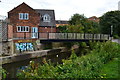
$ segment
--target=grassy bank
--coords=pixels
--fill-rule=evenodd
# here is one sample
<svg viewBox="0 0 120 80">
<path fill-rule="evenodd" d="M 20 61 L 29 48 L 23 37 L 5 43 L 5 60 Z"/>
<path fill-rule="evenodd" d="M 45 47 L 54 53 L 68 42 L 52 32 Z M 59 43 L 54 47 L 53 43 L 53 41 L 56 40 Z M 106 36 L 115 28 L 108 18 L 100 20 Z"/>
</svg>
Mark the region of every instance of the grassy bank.
<svg viewBox="0 0 120 80">
<path fill-rule="evenodd" d="M 105 78 L 118 78 L 119 77 L 120 79 L 120 71 L 119 73 L 120 62 L 118 58 L 114 58 L 114 59 L 110 61 L 101 68 L 103 69 L 101 69 L 99 74 L 103 76 Z"/>
</svg>

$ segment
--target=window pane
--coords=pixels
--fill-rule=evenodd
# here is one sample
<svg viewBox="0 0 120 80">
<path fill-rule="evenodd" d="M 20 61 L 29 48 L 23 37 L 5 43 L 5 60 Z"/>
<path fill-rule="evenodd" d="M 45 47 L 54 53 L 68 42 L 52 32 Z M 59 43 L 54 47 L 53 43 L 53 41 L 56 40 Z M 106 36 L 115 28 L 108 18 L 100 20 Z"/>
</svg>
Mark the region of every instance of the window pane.
<svg viewBox="0 0 120 80">
<path fill-rule="evenodd" d="M 29 18 L 29 14 L 27 13 L 19 13 L 19 19 L 24 20 L 28 20 Z"/>
<path fill-rule="evenodd" d="M 24 26 L 21 26 L 21 31 L 24 31 Z"/>
<path fill-rule="evenodd" d="M 24 14 L 25 18 L 23 19 L 28 19 L 28 13 L 26 13 Z"/>
<path fill-rule="evenodd" d="M 17 32 L 21 31 L 21 30 L 20 26 L 17 26 Z"/>
<path fill-rule="evenodd" d="M 50 15 L 46 14 L 43 16 L 43 20 L 46 22 L 50 22 Z"/>
<path fill-rule="evenodd" d="M 29 19 L 29 15 L 30 14 L 26 13 L 26 19 Z"/>
<path fill-rule="evenodd" d="M 29 28 L 30 27 L 26 26 L 26 30 L 28 33 L 29 29 Z"/>
<path fill-rule="evenodd" d="M 24 30 L 25 31 L 26 31 L 25 26 L 23 26 Z"/>
<path fill-rule="evenodd" d="M 25 19 L 25 14 L 23 14 L 23 19 Z"/>
<path fill-rule="evenodd" d="M 17 26 L 19 32 L 20 31 L 21 31 L 19 26 L 18 28 Z"/>
<path fill-rule="evenodd" d="M 19 13 L 19 19 L 23 19 L 23 13 Z"/>
</svg>

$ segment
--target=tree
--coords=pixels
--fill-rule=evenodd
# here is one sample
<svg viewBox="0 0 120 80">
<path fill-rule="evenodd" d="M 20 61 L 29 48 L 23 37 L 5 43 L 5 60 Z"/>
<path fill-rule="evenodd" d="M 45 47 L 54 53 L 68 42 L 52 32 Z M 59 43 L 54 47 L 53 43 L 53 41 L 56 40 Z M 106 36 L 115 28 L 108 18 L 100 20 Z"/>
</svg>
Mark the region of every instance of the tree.
<svg viewBox="0 0 120 80">
<path fill-rule="evenodd" d="M 82 28 L 83 31 L 81 32 L 88 33 L 100 33 L 99 28 L 99 23 L 91 21 L 89 21 L 84 15 L 76 14 L 78 13 L 75 14 L 71 17 L 69 21 L 70 25 L 73 25 L 76 26 L 78 25 L 84 28 Z M 73 30 L 75 30 L 74 28 Z M 78 32 L 78 31 L 77 30 L 77 32 Z"/>
<path fill-rule="evenodd" d="M 83 15 L 81 15 L 77 13 L 72 16 L 71 17 L 69 21 L 70 24 L 73 25 L 77 25 L 82 24 L 83 26 L 83 23 L 88 19 Z"/>
<path fill-rule="evenodd" d="M 106 34 L 110 34 L 111 32 L 111 26 L 113 26 L 113 35 L 117 35 L 120 36 L 120 11 L 108 11 L 110 12 L 106 12 L 102 17 L 101 15 L 100 20 L 101 32 Z"/>
<path fill-rule="evenodd" d="M 66 24 L 65 26 L 61 26 L 57 27 L 59 33 L 60 32 L 68 32 L 67 28 L 68 26 Z"/>
<path fill-rule="evenodd" d="M 83 31 L 84 27 L 81 25 L 70 25 L 67 27 L 67 31 L 73 33 L 85 33 Z"/>
</svg>

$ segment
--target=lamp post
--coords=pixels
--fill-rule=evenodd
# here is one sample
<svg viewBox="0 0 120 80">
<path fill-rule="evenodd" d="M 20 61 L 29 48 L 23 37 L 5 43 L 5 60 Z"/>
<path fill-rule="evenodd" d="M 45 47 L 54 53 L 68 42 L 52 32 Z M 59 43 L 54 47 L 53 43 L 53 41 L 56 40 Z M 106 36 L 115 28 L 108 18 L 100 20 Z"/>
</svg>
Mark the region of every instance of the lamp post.
<svg viewBox="0 0 120 80">
<path fill-rule="evenodd" d="M 111 25 L 111 39 L 112 41 L 113 33 L 113 25 Z"/>
</svg>

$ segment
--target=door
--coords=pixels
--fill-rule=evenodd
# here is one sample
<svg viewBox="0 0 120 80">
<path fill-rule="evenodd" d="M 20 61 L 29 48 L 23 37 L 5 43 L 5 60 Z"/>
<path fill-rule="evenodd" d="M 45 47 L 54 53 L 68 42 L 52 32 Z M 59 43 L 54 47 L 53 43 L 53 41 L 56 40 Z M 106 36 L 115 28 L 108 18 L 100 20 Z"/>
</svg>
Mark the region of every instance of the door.
<svg viewBox="0 0 120 80">
<path fill-rule="evenodd" d="M 32 38 L 38 38 L 38 27 L 32 27 Z"/>
</svg>

